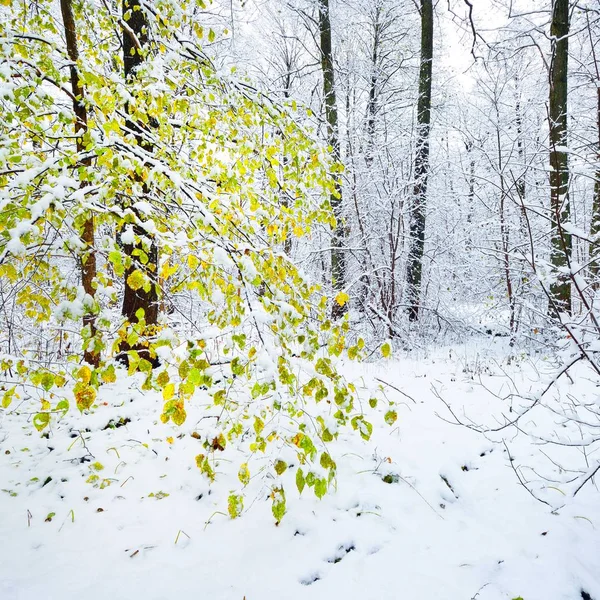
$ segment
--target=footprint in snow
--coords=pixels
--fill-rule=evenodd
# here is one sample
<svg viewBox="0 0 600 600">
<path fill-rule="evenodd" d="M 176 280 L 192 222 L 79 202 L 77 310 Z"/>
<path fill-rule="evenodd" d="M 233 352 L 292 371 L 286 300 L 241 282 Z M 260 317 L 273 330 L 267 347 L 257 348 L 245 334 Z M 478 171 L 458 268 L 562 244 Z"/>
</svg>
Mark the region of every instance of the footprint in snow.
<svg viewBox="0 0 600 600">
<path fill-rule="evenodd" d="M 300 580 L 300 584 L 307 586 L 311 585 L 321 579 L 321 575 L 319 573 L 315 573 L 313 574 Z"/>
<path fill-rule="evenodd" d="M 327 559 L 327 563 L 335 564 L 339 563 L 347 554 L 356 549 L 354 543 L 348 543 L 350 544 L 340 545 L 338 549 L 334 555 Z"/>
<path fill-rule="evenodd" d="M 459 498 L 458 494 L 457 494 L 449 480 L 444 474 L 440 474 L 441 479 L 447 487 L 452 493 L 453 497 L 446 493 L 442 493 L 443 499 L 449 502 L 453 502 Z"/>
<path fill-rule="evenodd" d="M 343 560 L 343 558 L 356 549 L 354 543 L 350 542 L 339 546 L 335 554 L 326 559 L 327 563 L 333 564 L 337 564 Z M 300 582 L 303 585 L 308 586 L 322 579 L 323 575 L 318 570 L 310 575 L 301 579 Z"/>
</svg>

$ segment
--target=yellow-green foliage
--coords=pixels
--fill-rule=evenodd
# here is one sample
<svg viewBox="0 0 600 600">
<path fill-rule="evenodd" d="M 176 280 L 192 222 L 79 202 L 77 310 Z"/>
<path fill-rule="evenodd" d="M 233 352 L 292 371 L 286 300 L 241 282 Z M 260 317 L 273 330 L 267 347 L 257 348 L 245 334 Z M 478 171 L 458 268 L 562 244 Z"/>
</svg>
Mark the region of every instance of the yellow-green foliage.
<svg viewBox="0 0 600 600">
<path fill-rule="evenodd" d="M 329 155 L 300 124 L 300 112 L 295 104 L 280 105 L 247 85 L 218 74 L 200 48 L 204 37 L 214 38 L 214 32 L 205 32 L 192 14 L 201 1 L 159 0 L 147 16 L 152 34 L 135 81 L 125 82 L 118 33 L 122 31 L 120 14 L 112 12 L 114 3 L 74 2 L 79 48 L 78 70 L 88 117 L 83 152 L 78 152 L 74 139 L 75 123 L 66 50 L 56 17 L 60 13 L 56 1 L 38 0 L 34 8 L 15 0 L 0 8 L 0 283 L 32 325 L 41 324 L 67 360 L 42 368 L 27 354 L 3 360 L 0 370 L 36 390 L 42 404 L 33 424 L 41 430 L 68 409 L 70 400 L 82 411 L 93 409 L 100 385 L 115 382 L 114 356 L 121 342 L 146 345 L 151 355 L 168 355 L 168 367 L 153 370 L 147 358 L 131 351 L 128 372 L 145 374 L 145 389 L 161 390 L 165 402 L 161 420 L 179 425 L 186 421 L 186 405 L 201 388 L 221 411 L 218 427 L 222 432 L 195 461 L 209 479 L 215 478 L 211 456 L 251 427 L 251 452 L 264 452 L 268 444 L 277 440 L 296 450 L 301 465 L 324 455 L 316 449 L 338 437 L 322 417 L 309 419 L 306 406 L 326 401 L 330 416 L 339 424 L 351 424 L 365 438 L 372 430 L 354 403 L 354 391 L 337 375 L 328 358 L 318 357 L 321 348 L 335 357 L 345 349 L 345 325 L 335 326 L 326 320 L 327 302 L 281 251 L 288 237 L 310 235 L 316 223 L 335 225 L 328 199 L 334 191 Z M 138 246 L 137 264 L 143 265 L 127 276 L 132 289 L 156 287 L 162 300 L 184 293 L 206 308 L 204 325 L 220 331 L 219 344 L 204 338 L 201 326 L 183 340 L 165 319 L 156 327 L 145 327 L 143 310 L 134 325 L 121 319 L 116 303 L 123 276 L 133 259 L 116 240 L 119 231 L 134 237 Z M 93 251 L 99 263 L 93 298 L 83 292 L 75 266 Z M 301 472 L 301 480 L 322 493 L 335 474 L 335 462 L 320 460 L 330 474 L 328 480 Z M 80 244 L 83 223 L 94 214 L 97 240 L 93 250 Z M 84 349 L 93 348 L 102 356 L 99 368 L 78 367 Z M 273 488 L 274 516 L 280 521 L 286 506 L 283 487 Z M 143 125 L 148 146 L 140 145 L 125 123 L 129 119 Z M 251 402 L 239 403 L 231 392 L 240 381 L 250 392 Z M 97 334 L 81 324 L 84 314 L 96 316 Z M 237 517 L 244 503 L 233 494 L 228 512 Z M 19 393 L 14 385 L 4 392 L 2 404 L 7 407 Z M 158 264 L 150 264 L 150 239 L 161 249 Z M 251 479 L 246 461 L 239 469 L 242 485 Z M 274 426 L 273 417 L 286 414 L 287 427 Z M 310 377 L 304 377 L 298 365 L 314 364 Z M 285 463 L 278 461 L 274 469 L 282 475 Z M 273 365 L 272 373 L 264 370 L 267 358 Z M 363 347 L 351 347 L 354 358 Z M 220 364 L 217 378 L 214 363 Z"/>
</svg>

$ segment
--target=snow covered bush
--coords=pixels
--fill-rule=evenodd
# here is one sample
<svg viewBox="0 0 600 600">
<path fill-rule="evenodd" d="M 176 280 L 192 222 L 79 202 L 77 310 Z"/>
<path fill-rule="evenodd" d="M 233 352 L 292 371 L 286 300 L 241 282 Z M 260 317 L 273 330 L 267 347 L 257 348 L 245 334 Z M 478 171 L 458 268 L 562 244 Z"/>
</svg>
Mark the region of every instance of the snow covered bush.
<svg viewBox="0 0 600 600">
<path fill-rule="evenodd" d="M 337 466 L 326 447 L 346 424 L 368 439 L 372 429 L 355 397 L 357 391 L 335 372 L 334 358 L 347 350 L 348 323 L 330 323 L 327 302 L 283 252 L 286 238 L 309 235 L 316 222 L 334 226 L 330 203 L 336 166 L 300 123 L 303 113 L 293 102 L 282 106 L 214 66 L 199 44 L 214 42 L 216 33 L 202 29 L 197 16 L 204 2 L 162 0 L 149 6 L 133 0 L 120 15 L 110 2 L 41 0 L 34 5 L 8 1 L 0 11 L 0 105 L 0 282 L 3 319 L 1 371 L 3 376 L 2 407 L 23 399 L 16 409 L 34 412 L 33 424 L 40 432 L 66 413 L 74 401 L 79 411 L 94 411 L 100 387 L 119 378 L 118 359 L 127 366 L 127 375 L 143 374 L 142 390 L 163 393 L 162 422 L 180 425 L 186 421 L 186 403 L 202 400 L 209 425 L 200 429 L 204 449 L 196 457 L 196 465 L 210 479 L 215 477 L 214 456 L 235 445 L 241 487 L 253 476 L 248 462 L 253 455 L 269 452 L 271 469 L 279 477 L 293 462 L 299 491 L 309 485 L 320 498 L 334 479 Z M 285 491 L 278 483 L 272 488 L 273 512 L 278 522 L 285 511 Z M 243 507 L 242 492 L 230 496 L 229 513 L 234 518 Z M 363 341 L 348 348 L 351 358 L 361 355 Z"/>
</svg>

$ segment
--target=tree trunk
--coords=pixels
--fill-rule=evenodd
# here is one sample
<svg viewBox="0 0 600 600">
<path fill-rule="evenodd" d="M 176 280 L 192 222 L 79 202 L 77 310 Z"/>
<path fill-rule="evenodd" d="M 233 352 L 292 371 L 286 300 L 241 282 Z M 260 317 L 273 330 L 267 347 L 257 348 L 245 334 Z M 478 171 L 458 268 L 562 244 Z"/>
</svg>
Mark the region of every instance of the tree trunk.
<svg viewBox="0 0 600 600">
<path fill-rule="evenodd" d="M 130 265 L 124 272 L 124 295 L 122 307 L 122 314 L 130 324 L 139 322 L 137 313 L 141 308 L 148 334 L 152 334 L 154 327 L 158 321 L 159 305 L 157 272 L 158 260 L 158 248 L 154 239 L 138 225 L 133 225 L 133 231 L 138 241 L 123 245 L 123 252 L 132 259 Z M 130 30 L 123 28 L 123 43 L 124 73 L 126 82 L 133 82 L 136 77 L 136 69 L 145 61 L 142 52 L 148 41 L 148 24 L 145 13 L 139 0 L 123 0 L 123 16 Z M 126 128 L 134 132 L 137 144 L 147 152 L 152 152 L 152 144 L 147 141 L 141 125 L 131 119 L 126 119 Z M 150 277 L 151 285 L 147 292 L 143 288 L 133 289 L 127 280 L 136 269 Z M 125 352 L 129 350 L 135 350 L 157 367 L 158 362 L 142 344 L 132 348 L 124 341 L 120 346 L 121 358 L 127 363 Z M 140 251 L 146 254 L 148 258 L 147 264 L 143 264 L 139 256 Z M 145 183 L 143 187 L 144 193 L 149 192 Z M 146 248 L 140 239 L 146 239 Z M 150 125 L 154 124 L 150 118 Z"/>
<path fill-rule="evenodd" d="M 597 99 L 597 132 L 598 136 L 597 143 L 597 161 L 598 167 L 596 173 L 591 221 L 590 232 L 590 236 L 593 241 L 590 247 L 590 271 L 592 278 L 592 286 L 595 290 L 599 289 L 600 285 L 598 278 L 600 274 L 600 258 L 598 254 L 600 239 L 600 69 L 590 32 L 590 37 L 596 73 Z M 588 18 L 588 32 L 589 30 L 589 16 Z"/>
<path fill-rule="evenodd" d="M 71 0 L 61 0 L 60 4 L 64 28 L 68 56 L 71 62 L 70 69 L 71 88 L 73 95 L 73 107 L 76 119 L 75 126 L 77 152 L 81 155 L 85 155 L 85 143 L 83 138 L 88 128 L 87 113 L 84 103 L 84 89 L 80 84 L 77 66 L 78 52 L 76 29 Z M 80 258 L 81 280 L 85 293 L 93 299 L 95 295 L 94 281 L 97 273 L 95 248 L 95 229 L 93 213 L 89 212 L 84 221 L 81 239 L 86 249 Z M 97 368 L 100 362 L 100 354 L 95 348 L 96 325 L 94 314 L 84 314 L 83 319 L 83 327 L 89 327 L 91 340 L 88 347 L 84 352 L 84 361 Z M 91 158 L 81 158 L 81 164 L 86 167 L 91 166 Z M 88 184 L 85 180 L 80 183 L 82 188 Z"/>
<path fill-rule="evenodd" d="M 335 77 L 333 64 L 331 26 L 330 19 L 329 0 L 318 0 L 318 6 L 321 64 L 323 76 L 323 92 L 327 130 L 327 140 L 332 149 L 333 158 L 336 162 L 340 162 L 340 147 L 338 125 L 338 114 L 335 87 Z M 333 231 L 331 257 L 331 278 L 334 291 L 340 292 L 344 290 L 346 277 L 346 265 L 343 247 L 346 236 L 346 229 L 343 221 L 342 206 L 342 183 L 340 175 L 336 173 L 335 178 L 335 191 L 330 200 L 336 221 L 336 225 Z M 348 308 L 345 303 L 342 307 L 335 300 L 332 305 L 332 318 L 337 319 L 343 316 Z"/>
<path fill-rule="evenodd" d="M 287 71 L 284 78 L 284 85 L 283 94 L 286 101 L 288 101 L 291 96 L 292 70 L 294 66 L 291 59 L 286 61 L 286 65 Z M 287 257 L 291 257 L 292 251 L 292 238 L 289 232 L 284 242 L 284 251 Z M 289 208 L 289 200 L 285 192 L 282 192 L 282 203 L 284 207 Z M 289 160 L 288 155 L 284 153 L 283 162 L 284 172 Z"/>
<path fill-rule="evenodd" d="M 371 73 L 369 89 L 369 96 L 367 104 L 367 140 L 366 145 L 365 160 L 367 167 L 371 166 L 374 158 L 375 136 L 377 108 L 377 95 L 379 67 L 379 50 L 381 31 L 381 25 L 380 21 L 381 15 L 381 4 L 375 7 L 373 26 L 373 43 L 371 55 Z"/>
<path fill-rule="evenodd" d="M 569 277 L 560 271 L 569 267 L 572 244 L 571 236 L 561 227 L 569 220 L 569 177 L 568 156 L 566 151 L 567 139 L 567 99 L 569 12 L 569 0 L 554 0 L 551 27 L 552 45 L 553 49 L 550 74 L 549 116 L 550 166 L 551 210 L 553 222 L 551 244 L 551 263 L 559 271 L 557 280 L 550 286 L 551 301 L 550 312 L 554 315 L 558 312 L 571 313 L 571 286 Z"/>
<path fill-rule="evenodd" d="M 509 306 L 509 329 L 511 336 L 511 346 L 513 345 L 516 323 L 515 317 L 516 313 L 516 304 L 514 295 L 512 274 L 511 273 L 510 250 L 510 233 L 506 205 L 507 192 L 504 174 L 504 160 L 503 156 L 500 124 L 499 99 L 495 97 L 494 100 L 496 115 L 497 165 L 500 183 L 499 215 L 500 219 L 500 239 L 502 259 L 505 279 L 507 297 Z"/>
<path fill-rule="evenodd" d="M 410 321 L 417 321 L 419 317 L 419 310 L 421 291 L 426 219 L 426 200 L 429 169 L 429 144 L 431 109 L 431 95 L 433 48 L 433 13 L 432 0 L 421 0 L 421 50 L 419 84 L 419 92 L 417 114 L 417 142 L 414 169 L 415 179 L 413 194 L 413 204 L 410 221 L 410 228 L 409 249 L 407 271 L 407 289 L 409 306 L 408 315 Z"/>
</svg>

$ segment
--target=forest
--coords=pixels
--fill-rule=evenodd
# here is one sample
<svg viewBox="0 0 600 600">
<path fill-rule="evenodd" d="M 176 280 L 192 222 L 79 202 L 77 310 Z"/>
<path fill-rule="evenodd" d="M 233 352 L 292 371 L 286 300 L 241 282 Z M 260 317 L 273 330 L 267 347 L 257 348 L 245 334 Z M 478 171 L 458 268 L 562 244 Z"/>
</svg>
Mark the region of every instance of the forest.
<svg viewBox="0 0 600 600">
<path fill-rule="evenodd" d="M 600 37 L 600 4 L 589 0 L 0 0 L 0 540 L 0 600 L 170 600 L 181 593 L 220 600 L 427 600 L 600 600 Z"/>
</svg>

